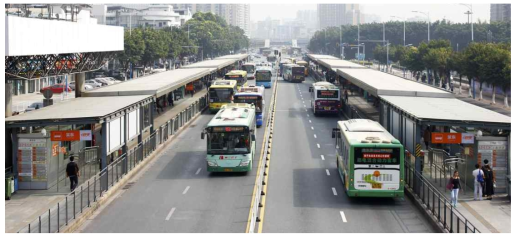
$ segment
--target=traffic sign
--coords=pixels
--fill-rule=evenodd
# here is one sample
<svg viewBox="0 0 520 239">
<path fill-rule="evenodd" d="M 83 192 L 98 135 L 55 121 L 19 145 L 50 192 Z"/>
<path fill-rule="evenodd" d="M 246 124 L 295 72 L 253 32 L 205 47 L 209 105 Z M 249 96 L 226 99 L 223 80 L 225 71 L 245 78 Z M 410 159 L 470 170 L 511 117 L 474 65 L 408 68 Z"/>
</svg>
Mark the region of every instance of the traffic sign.
<svg viewBox="0 0 520 239">
<path fill-rule="evenodd" d="M 53 93 L 51 89 L 47 89 L 43 91 L 43 94 L 46 99 L 51 99 L 53 95 Z"/>
</svg>

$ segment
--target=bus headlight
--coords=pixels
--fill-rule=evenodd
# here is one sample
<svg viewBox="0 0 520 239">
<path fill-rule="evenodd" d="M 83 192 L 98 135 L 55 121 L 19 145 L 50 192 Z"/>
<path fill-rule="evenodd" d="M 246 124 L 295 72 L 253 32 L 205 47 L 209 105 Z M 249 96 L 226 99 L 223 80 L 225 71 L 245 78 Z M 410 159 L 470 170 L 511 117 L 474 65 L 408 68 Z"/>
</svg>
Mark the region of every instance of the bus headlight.
<svg viewBox="0 0 520 239">
<path fill-rule="evenodd" d="M 207 161 L 208 166 L 213 167 L 215 167 L 219 165 L 215 162 L 209 161 Z"/>
<path fill-rule="evenodd" d="M 244 166 L 248 166 L 250 162 L 248 161 L 242 161 L 239 165 L 239 166 L 244 167 Z"/>
</svg>

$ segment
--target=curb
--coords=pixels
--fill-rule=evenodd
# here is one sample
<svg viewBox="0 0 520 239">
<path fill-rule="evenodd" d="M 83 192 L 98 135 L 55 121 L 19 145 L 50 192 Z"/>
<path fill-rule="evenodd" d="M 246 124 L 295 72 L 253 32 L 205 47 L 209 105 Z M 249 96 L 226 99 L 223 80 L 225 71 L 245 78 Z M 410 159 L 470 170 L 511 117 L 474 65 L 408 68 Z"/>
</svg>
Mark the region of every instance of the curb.
<svg viewBox="0 0 520 239">
<path fill-rule="evenodd" d="M 157 147 L 157 148 L 149 157 L 145 159 L 140 163 L 131 171 L 126 174 L 123 178 L 108 190 L 89 208 L 85 208 L 83 214 L 76 216 L 76 219 L 68 224 L 63 230 L 60 230 L 60 233 L 74 233 L 78 228 L 82 226 L 85 221 L 93 215 L 96 211 L 98 209 L 106 203 L 110 203 L 113 199 L 114 194 L 118 191 L 132 178 L 138 173 L 153 160 L 157 159 L 157 155 L 161 153 L 166 147 L 168 145 L 185 129 L 207 109 L 205 109 L 200 112 L 194 115 L 194 117 L 181 127 L 177 133 L 171 137 L 165 142 Z"/>
</svg>

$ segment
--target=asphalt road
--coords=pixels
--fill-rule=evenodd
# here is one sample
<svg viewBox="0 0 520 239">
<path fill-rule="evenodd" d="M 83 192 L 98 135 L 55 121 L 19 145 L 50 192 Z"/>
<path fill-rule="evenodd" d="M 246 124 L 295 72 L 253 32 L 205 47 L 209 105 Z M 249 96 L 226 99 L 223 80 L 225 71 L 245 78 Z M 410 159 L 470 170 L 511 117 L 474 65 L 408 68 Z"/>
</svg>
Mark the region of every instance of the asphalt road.
<svg viewBox="0 0 520 239">
<path fill-rule="evenodd" d="M 247 173 L 207 173 L 206 168 L 206 141 L 200 139 L 200 133 L 214 115 L 206 113 L 200 116 L 171 143 L 148 170 L 126 190 L 121 190 L 120 196 L 87 222 L 79 231 L 84 232 L 116 232 L 123 233 L 146 232 L 178 232 L 182 233 L 227 232 L 245 232 L 250 209 L 254 182 L 256 175 L 262 140 L 264 136 L 264 126 L 257 129 L 257 149 L 252 171 Z M 265 105 L 269 107 L 272 89 L 265 89 Z M 256 58 L 256 62 L 266 58 Z M 248 82 L 254 84 L 254 81 Z"/>
<path fill-rule="evenodd" d="M 304 83 L 290 83 L 279 80 L 273 142 L 273 149 L 270 163 L 269 180 L 267 186 L 265 209 L 265 215 L 258 228 L 264 233 L 292 232 L 296 233 L 315 232 L 354 232 L 358 233 L 367 232 L 381 232 L 385 233 L 394 232 L 434 232 L 419 210 L 407 199 L 348 198 L 344 192 L 343 187 L 336 168 L 334 142 L 331 136 L 331 129 L 335 127 L 338 120 L 342 120 L 337 116 L 323 116 L 315 117 L 310 108 L 310 94 L 307 90 L 311 84 L 311 78 L 307 78 Z"/>
</svg>

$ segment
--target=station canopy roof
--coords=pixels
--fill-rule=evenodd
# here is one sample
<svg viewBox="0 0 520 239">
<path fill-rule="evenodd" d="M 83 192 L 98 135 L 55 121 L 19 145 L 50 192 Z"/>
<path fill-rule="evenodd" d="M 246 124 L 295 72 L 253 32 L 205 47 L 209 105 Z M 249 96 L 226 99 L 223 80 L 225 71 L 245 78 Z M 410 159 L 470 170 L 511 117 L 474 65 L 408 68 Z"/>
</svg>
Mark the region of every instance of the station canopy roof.
<svg viewBox="0 0 520 239">
<path fill-rule="evenodd" d="M 405 112 L 419 120 L 426 121 L 437 121 L 462 122 L 462 125 L 467 124 L 481 124 L 485 126 L 487 124 L 500 124 L 510 128 L 511 121 L 511 117 L 465 102 L 455 98 L 410 97 L 400 96 L 381 96 L 380 98 L 397 108 Z"/>
<path fill-rule="evenodd" d="M 337 68 L 337 74 L 351 82 L 355 85 L 369 92 L 370 94 L 378 96 L 386 95 L 399 96 L 412 96 L 425 97 L 448 98 L 452 98 L 455 96 L 449 92 L 442 90 L 423 84 L 386 73 L 371 69 L 341 68 Z"/>
<path fill-rule="evenodd" d="M 184 66 L 180 67 L 183 69 L 194 68 L 215 68 L 219 69 L 219 70 L 235 63 L 238 59 L 215 59 L 211 60 L 203 61 Z"/>
<path fill-rule="evenodd" d="M 98 97 L 83 97 L 71 99 L 60 103 L 22 114 L 6 118 L 5 123 L 7 127 L 10 125 L 16 126 L 33 125 L 47 125 L 51 123 L 55 124 L 60 123 L 64 124 L 83 123 L 97 123 L 101 120 L 122 111 L 128 109 L 139 106 L 142 103 L 152 102 L 152 96 L 139 95 L 137 96 Z"/>
<path fill-rule="evenodd" d="M 324 58 L 320 59 L 317 59 L 317 62 L 321 65 L 326 67 L 334 71 L 337 71 L 338 68 L 351 68 L 364 69 L 368 68 L 364 66 L 359 64 L 344 60 L 338 59 L 331 59 Z"/>
<path fill-rule="evenodd" d="M 180 69 L 158 73 L 135 79 L 118 84 L 106 86 L 101 88 L 85 92 L 83 94 L 88 97 L 111 96 L 142 95 L 154 95 L 155 97 L 159 97 L 193 81 L 210 74 L 211 69 L 205 68 L 195 68 L 193 69 Z"/>
<path fill-rule="evenodd" d="M 319 59 L 338 59 L 339 61 L 339 58 L 333 56 L 327 55 L 323 55 L 311 54 L 306 55 L 311 59 L 315 61 L 317 61 Z"/>
<path fill-rule="evenodd" d="M 242 60 L 247 58 L 248 56 L 248 54 L 235 54 L 233 55 L 227 55 L 215 58 L 216 59 L 229 59 Z"/>
</svg>

